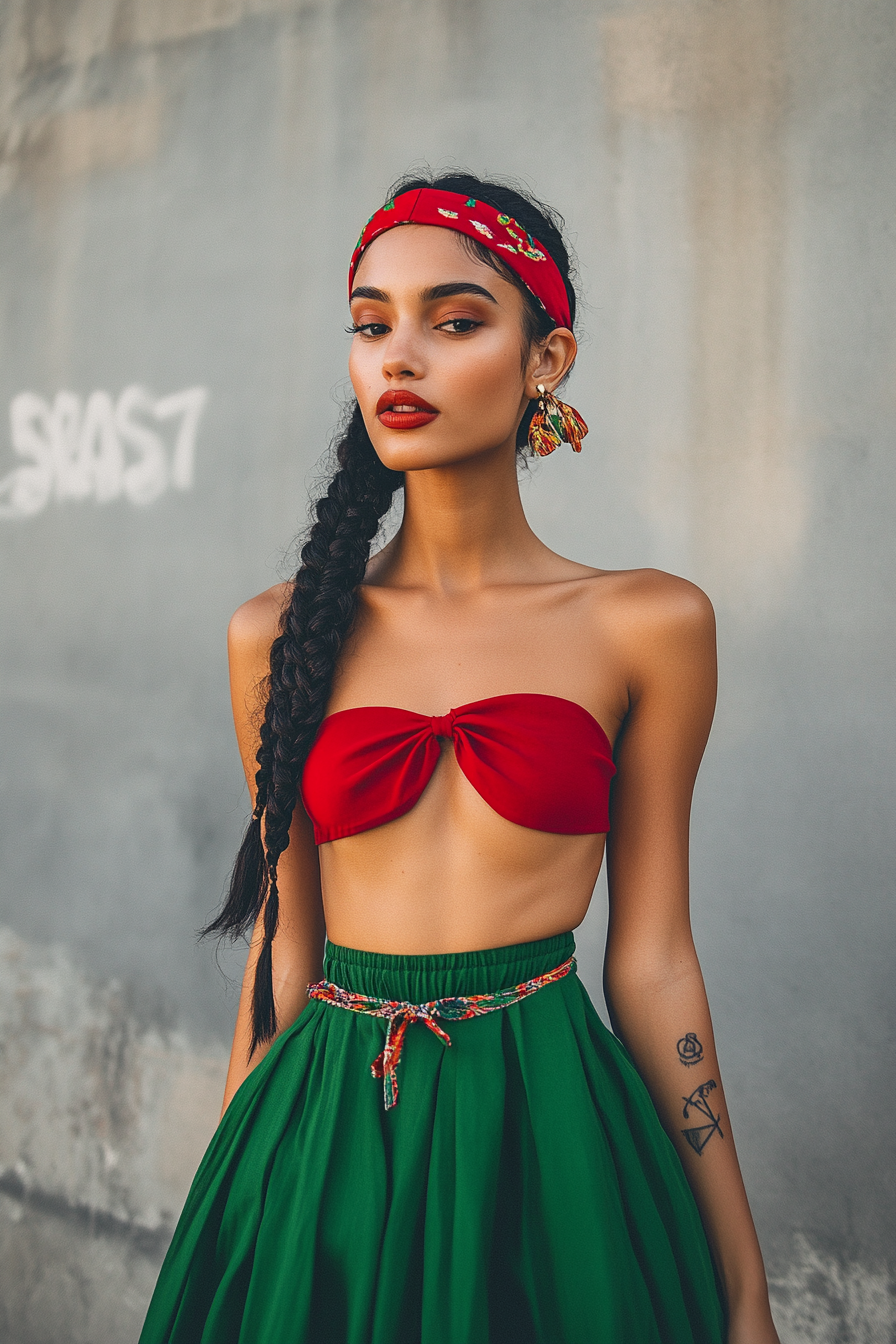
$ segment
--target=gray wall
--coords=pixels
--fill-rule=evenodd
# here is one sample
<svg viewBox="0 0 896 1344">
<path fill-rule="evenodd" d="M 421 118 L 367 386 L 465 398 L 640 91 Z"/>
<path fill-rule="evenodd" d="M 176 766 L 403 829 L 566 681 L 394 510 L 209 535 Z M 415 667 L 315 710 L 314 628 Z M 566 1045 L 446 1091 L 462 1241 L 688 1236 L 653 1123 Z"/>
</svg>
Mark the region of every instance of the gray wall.
<svg viewBox="0 0 896 1344">
<path fill-rule="evenodd" d="M 0 400 L 16 417 L 0 430 L 2 780 L 0 910 L 0 1339 L 16 1344 L 119 1344 L 133 1339 L 173 1220 L 215 1121 L 236 996 L 193 932 L 218 901 L 246 808 L 227 704 L 224 630 L 232 608 L 279 577 L 345 388 L 344 271 L 357 231 L 395 174 L 418 161 L 519 175 L 566 214 L 580 258 L 586 337 L 570 394 L 593 428 L 581 459 L 559 454 L 534 469 L 523 487 L 532 522 L 556 549 L 602 567 L 654 565 L 692 577 L 712 595 L 719 616 L 722 682 L 718 716 L 696 795 L 693 868 L 695 920 L 745 1172 L 770 1265 L 783 1340 L 832 1344 L 895 1339 L 892 1110 L 886 1091 L 892 1000 L 893 518 L 896 399 L 896 4 L 890 0 L 161 0 L 8 0 L 0 10 Z M 582 970 L 598 995 L 603 896 L 581 931 Z M 92 477 L 79 469 L 79 444 L 104 464 Z"/>
</svg>

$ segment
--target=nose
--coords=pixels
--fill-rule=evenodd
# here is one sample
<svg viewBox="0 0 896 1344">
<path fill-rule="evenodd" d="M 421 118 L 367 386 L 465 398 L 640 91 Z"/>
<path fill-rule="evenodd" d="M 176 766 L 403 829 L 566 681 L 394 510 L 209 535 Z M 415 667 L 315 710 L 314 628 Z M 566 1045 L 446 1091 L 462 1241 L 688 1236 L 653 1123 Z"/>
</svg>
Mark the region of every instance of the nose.
<svg viewBox="0 0 896 1344">
<path fill-rule="evenodd" d="M 384 360 L 382 368 L 383 376 L 387 381 L 403 378 L 415 378 L 420 376 L 418 370 L 410 366 L 412 362 L 407 359 L 406 353 L 397 358 Z"/>
<path fill-rule="evenodd" d="M 420 378 L 424 372 L 423 359 L 412 324 L 406 321 L 397 321 L 392 331 L 384 343 L 382 373 L 387 381 L 404 378 Z"/>
</svg>

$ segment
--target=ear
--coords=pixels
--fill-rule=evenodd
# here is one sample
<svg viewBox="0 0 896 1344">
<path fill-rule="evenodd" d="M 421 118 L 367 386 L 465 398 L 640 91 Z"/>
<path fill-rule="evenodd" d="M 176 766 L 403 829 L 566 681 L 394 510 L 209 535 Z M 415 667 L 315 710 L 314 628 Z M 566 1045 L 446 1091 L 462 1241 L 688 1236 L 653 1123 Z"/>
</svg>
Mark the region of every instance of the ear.
<svg viewBox="0 0 896 1344">
<path fill-rule="evenodd" d="M 555 389 L 569 372 L 575 360 L 577 352 L 577 343 L 572 331 L 567 328 L 559 327 L 552 331 L 543 345 L 534 345 L 526 372 L 525 389 L 526 396 L 531 400 L 538 397 L 537 384 L 542 383 L 550 392 Z"/>
</svg>

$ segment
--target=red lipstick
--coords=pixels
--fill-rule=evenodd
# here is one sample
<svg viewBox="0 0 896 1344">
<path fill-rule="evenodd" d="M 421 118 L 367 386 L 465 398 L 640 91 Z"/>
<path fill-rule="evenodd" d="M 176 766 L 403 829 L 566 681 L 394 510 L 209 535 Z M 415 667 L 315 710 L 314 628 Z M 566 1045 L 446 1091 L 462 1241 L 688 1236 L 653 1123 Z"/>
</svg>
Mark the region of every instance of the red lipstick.
<svg viewBox="0 0 896 1344">
<path fill-rule="evenodd" d="M 440 414 L 437 409 L 417 394 L 406 390 L 390 390 L 380 396 L 376 406 L 377 417 L 384 426 L 394 429 L 414 429 L 430 423 Z"/>
</svg>

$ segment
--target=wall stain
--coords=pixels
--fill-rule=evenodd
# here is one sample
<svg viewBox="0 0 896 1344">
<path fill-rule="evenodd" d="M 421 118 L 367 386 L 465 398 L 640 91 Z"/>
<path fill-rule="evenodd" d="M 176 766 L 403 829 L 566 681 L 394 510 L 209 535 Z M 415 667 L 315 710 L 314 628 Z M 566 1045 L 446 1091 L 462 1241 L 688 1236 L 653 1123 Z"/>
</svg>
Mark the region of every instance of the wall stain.
<svg viewBox="0 0 896 1344">
<path fill-rule="evenodd" d="M 42 1212 L 90 1210 L 90 1217 L 164 1236 L 176 1216 L 205 1147 L 216 1127 L 226 1070 L 226 1053 L 222 1047 L 216 1055 L 198 1051 L 172 1026 L 166 1004 L 153 1016 L 150 1002 L 134 1005 L 127 986 L 117 979 L 102 983 L 84 974 L 63 949 L 31 946 L 8 930 L 0 929 L 0 1036 L 4 1084 L 0 1097 L 0 1166 L 8 1195 L 13 1172 L 24 1190 L 37 1193 Z"/>
<path fill-rule="evenodd" d="M 157 154 L 161 138 L 162 100 L 157 93 L 124 103 L 104 103 L 80 107 L 32 121 L 2 157 L 6 164 L 15 167 L 17 181 L 34 187 L 44 202 L 63 189 L 74 179 L 83 178 L 148 162 Z"/>
<path fill-rule="evenodd" d="M 775 1318 L 782 1344 L 891 1344 L 896 1337 L 896 1275 L 884 1264 L 869 1264 L 824 1252 L 808 1235 L 798 1234 L 794 1239 L 791 1259 L 779 1272 L 770 1275 L 770 1286 Z"/>
<path fill-rule="evenodd" d="M 78 1234 L 107 1237 L 127 1240 L 137 1252 L 157 1260 L 164 1256 L 174 1225 L 163 1224 L 156 1228 L 147 1228 L 132 1220 L 121 1218 L 104 1210 L 69 1200 L 57 1194 L 27 1185 L 20 1175 L 11 1169 L 0 1172 L 0 1193 L 22 1205 L 24 1210 L 32 1210 L 49 1216 L 75 1229 Z"/>
<path fill-rule="evenodd" d="M 784 332 L 787 320 L 784 258 L 787 241 L 787 205 L 783 121 L 787 92 L 786 0 L 673 0 L 663 5 L 619 10 L 603 19 L 602 34 L 608 108 L 615 125 L 637 123 L 656 143 L 680 150 L 685 164 L 690 263 L 690 426 L 673 471 L 685 470 L 689 479 L 690 561 L 697 574 L 712 574 L 716 598 L 763 611 L 780 605 L 784 584 L 798 562 L 807 518 L 806 489 L 784 395 Z M 661 464 L 653 505 L 660 517 L 671 505 Z M 618 154 L 623 152 L 618 132 L 613 136 Z"/>
<path fill-rule="evenodd" d="M 21 183 L 36 188 L 44 204 L 73 180 L 150 161 L 159 151 L 163 117 L 163 100 L 158 87 L 140 97 L 110 100 L 96 86 L 96 64 L 111 56 L 121 64 L 129 50 L 132 58 L 210 33 L 230 29 L 251 18 L 303 9 L 302 0 L 82 0 L 77 5 L 65 0 L 12 0 L 4 17 L 4 32 L 0 50 L 0 194 Z M 145 80 L 152 70 L 144 61 L 140 76 Z"/>
</svg>

